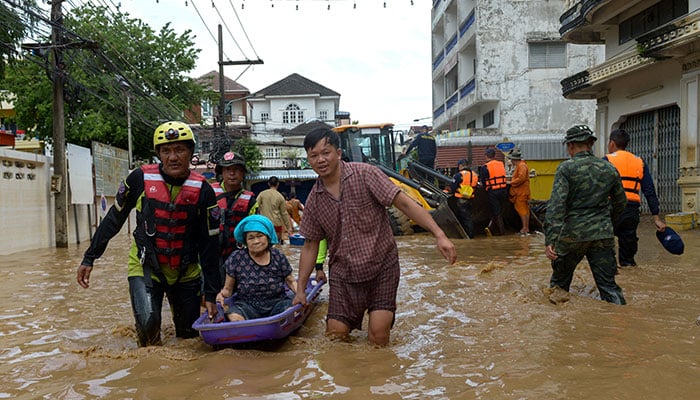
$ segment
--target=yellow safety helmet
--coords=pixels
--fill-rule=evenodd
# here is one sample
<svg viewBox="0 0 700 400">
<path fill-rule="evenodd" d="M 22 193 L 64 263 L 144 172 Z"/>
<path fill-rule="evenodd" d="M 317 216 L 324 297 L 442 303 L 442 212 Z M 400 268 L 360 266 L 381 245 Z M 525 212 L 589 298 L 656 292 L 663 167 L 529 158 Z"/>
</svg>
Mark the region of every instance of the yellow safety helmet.
<svg viewBox="0 0 700 400">
<path fill-rule="evenodd" d="M 162 124 L 156 128 L 153 138 L 154 150 L 157 151 L 157 147 L 162 144 L 171 143 L 179 141 L 191 141 L 194 147 L 195 141 L 194 135 L 190 127 L 185 123 L 178 121 L 170 121 Z"/>
</svg>

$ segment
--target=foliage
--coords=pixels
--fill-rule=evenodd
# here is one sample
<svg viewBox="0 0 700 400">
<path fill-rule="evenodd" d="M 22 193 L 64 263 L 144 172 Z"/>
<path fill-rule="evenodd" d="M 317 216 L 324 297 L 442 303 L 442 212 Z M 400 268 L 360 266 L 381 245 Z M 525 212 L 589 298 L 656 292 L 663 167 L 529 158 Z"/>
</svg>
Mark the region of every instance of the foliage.
<svg viewBox="0 0 700 400">
<path fill-rule="evenodd" d="M 6 69 L 6 74 L 1 86 L 6 89 L 5 100 L 10 100 L 10 96 L 16 112 L 15 121 L 18 127 L 24 127 L 28 136 L 39 136 L 45 138 L 50 138 L 52 133 L 52 88 L 40 66 L 26 59 L 19 59 Z"/>
<path fill-rule="evenodd" d="M 22 39 L 25 37 L 26 29 L 18 15 L 12 9 L 8 8 L 6 2 L 0 2 L 0 25 L 3 29 L 0 29 L 0 79 L 4 76 L 7 63 L 12 64 L 17 58 L 17 50 Z M 22 4 L 33 5 L 35 1 L 23 1 Z"/>
<path fill-rule="evenodd" d="M 112 14 L 108 8 L 88 5 L 71 10 L 63 20 L 67 30 L 62 41 L 72 45 L 63 51 L 62 61 L 66 77 L 64 86 L 66 142 L 88 147 L 93 140 L 123 148 L 128 148 L 127 111 L 127 95 L 129 97 L 134 158 L 148 159 L 152 154 L 152 136 L 155 128 L 166 120 L 182 120 L 183 111 L 199 103 L 203 96 L 208 95 L 202 87 L 184 74 L 193 70 L 199 50 L 194 48 L 194 40 L 190 30 L 178 35 L 168 24 L 156 32 L 144 22 L 121 13 Z M 42 138 L 50 138 L 52 133 L 52 81 L 46 78 L 50 70 L 48 57 L 44 59 L 32 57 L 8 66 L 6 79 L 0 82 L 4 88 L 16 95 L 15 105 L 18 126 Z"/>
<path fill-rule="evenodd" d="M 256 172 L 260 170 L 261 165 L 263 157 L 262 153 L 255 142 L 249 138 L 241 138 L 236 141 L 232 147 L 232 150 L 240 154 L 244 157 L 246 161 L 246 165 L 249 171 Z"/>
</svg>

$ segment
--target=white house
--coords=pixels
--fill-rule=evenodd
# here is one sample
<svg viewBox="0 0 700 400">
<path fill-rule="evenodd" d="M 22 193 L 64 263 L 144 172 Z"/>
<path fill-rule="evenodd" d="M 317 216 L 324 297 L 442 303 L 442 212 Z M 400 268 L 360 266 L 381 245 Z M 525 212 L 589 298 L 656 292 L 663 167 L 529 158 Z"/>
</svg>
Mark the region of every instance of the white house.
<svg viewBox="0 0 700 400">
<path fill-rule="evenodd" d="M 294 73 L 279 81 L 250 95 L 247 101 L 251 125 L 251 138 L 261 144 L 260 148 L 264 155 L 263 168 L 289 168 L 289 160 L 293 154 L 299 159 L 305 158 L 305 153 L 298 138 L 299 134 L 290 133 L 295 127 L 310 121 L 319 121 L 334 127 L 340 100 L 340 94 L 298 74 Z"/>
</svg>

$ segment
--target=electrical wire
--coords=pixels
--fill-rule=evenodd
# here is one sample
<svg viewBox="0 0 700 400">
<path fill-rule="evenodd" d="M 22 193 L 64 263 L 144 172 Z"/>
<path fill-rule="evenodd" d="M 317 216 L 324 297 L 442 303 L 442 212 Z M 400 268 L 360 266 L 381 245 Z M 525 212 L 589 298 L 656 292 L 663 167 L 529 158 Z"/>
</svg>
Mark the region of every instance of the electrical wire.
<svg viewBox="0 0 700 400">
<path fill-rule="evenodd" d="M 63 64 L 74 63 L 77 70 L 84 74 L 100 81 L 100 76 L 104 76 L 105 69 L 120 76 L 126 76 L 126 72 L 116 66 L 108 56 L 100 49 L 93 49 L 93 62 L 86 62 L 91 58 L 83 56 L 85 52 L 63 52 Z M 65 69 L 57 69 L 52 72 L 47 58 L 40 61 L 35 57 L 24 57 L 29 60 L 36 63 L 46 70 L 50 79 L 54 73 L 62 73 L 68 91 L 87 93 L 113 109 L 121 108 L 97 91 L 81 83 L 78 78 Z M 145 91 L 139 86 L 131 84 L 135 94 L 140 98 L 146 101 L 148 107 L 163 115 L 181 115 L 181 110 L 152 87 Z M 89 43 L 86 39 L 61 25 L 56 24 L 41 15 L 44 10 L 39 11 L 20 6 L 10 0 L 1 0 L 19 10 L 52 28 L 57 26 L 63 35 L 79 39 L 81 43 L 61 43 L 60 48 L 78 47 L 82 44 Z M 99 89 L 111 94 L 115 98 L 121 98 L 118 88 L 114 85 L 107 85 Z M 151 126 L 144 116 L 134 113 L 135 119 Z M 168 106 L 164 109 L 162 104 L 152 99 L 154 93 Z M 44 36 L 50 36 L 50 30 L 45 30 L 40 33 Z M 38 44 L 36 49 L 47 48 L 47 45 Z M 94 60 L 101 60 L 102 65 L 95 65 Z M 68 0 L 69 4 L 75 7 L 75 2 Z M 23 14 L 19 13 L 20 19 L 25 20 Z M 15 53 L 21 56 L 20 52 L 12 48 Z M 113 52 L 119 55 L 121 54 L 112 48 Z M 129 64 L 133 72 L 137 71 Z M 141 82 L 148 83 L 145 79 Z M 68 98 L 73 94 L 68 93 Z"/>
<path fill-rule="evenodd" d="M 198 15 L 204 26 L 216 44 L 218 45 L 218 40 L 213 34 L 206 23 L 199 10 L 196 6 L 194 2 L 194 0 L 190 0 L 191 3 Z M 223 54 L 226 58 L 230 60 L 228 56 L 224 51 Z"/>
<path fill-rule="evenodd" d="M 237 12 L 235 7 L 233 5 L 232 0 L 229 0 L 229 4 L 230 4 L 233 11 L 244 34 L 254 54 L 257 59 L 260 59 L 249 37 Z"/>
<path fill-rule="evenodd" d="M 213 1 L 212 0 L 212 5 L 213 7 L 216 11 L 220 19 L 220 20 L 226 29 L 234 43 L 244 57 L 247 59 L 247 56 L 245 56 L 245 53 L 233 35 L 230 29 L 226 23 L 218 8 L 215 5 Z M 222 43 L 218 45 L 222 46 Z"/>
</svg>

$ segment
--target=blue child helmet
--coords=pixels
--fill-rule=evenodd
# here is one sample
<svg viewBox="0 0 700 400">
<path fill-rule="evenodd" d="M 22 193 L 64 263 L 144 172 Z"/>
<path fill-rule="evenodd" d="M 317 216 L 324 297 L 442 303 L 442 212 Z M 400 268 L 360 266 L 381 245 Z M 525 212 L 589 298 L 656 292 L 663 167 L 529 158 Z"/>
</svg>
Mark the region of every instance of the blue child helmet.
<svg viewBox="0 0 700 400">
<path fill-rule="evenodd" d="M 656 234 L 657 238 L 665 249 L 672 254 L 679 255 L 683 254 L 684 250 L 684 244 L 680 236 L 671 228 L 667 226 L 664 231 L 658 232 L 657 230 Z"/>
<path fill-rule="evenodd" d="M 266 235 L 271 245 L 279 243 L 273 224 L 270 219 L 262 215 L 250 215 L 241 220 L 236 227 L 234 231 L 234 237 L 238 243 L 245 243 L 245 234 L 248 232 L 260 232 Z"/>
</svg>

